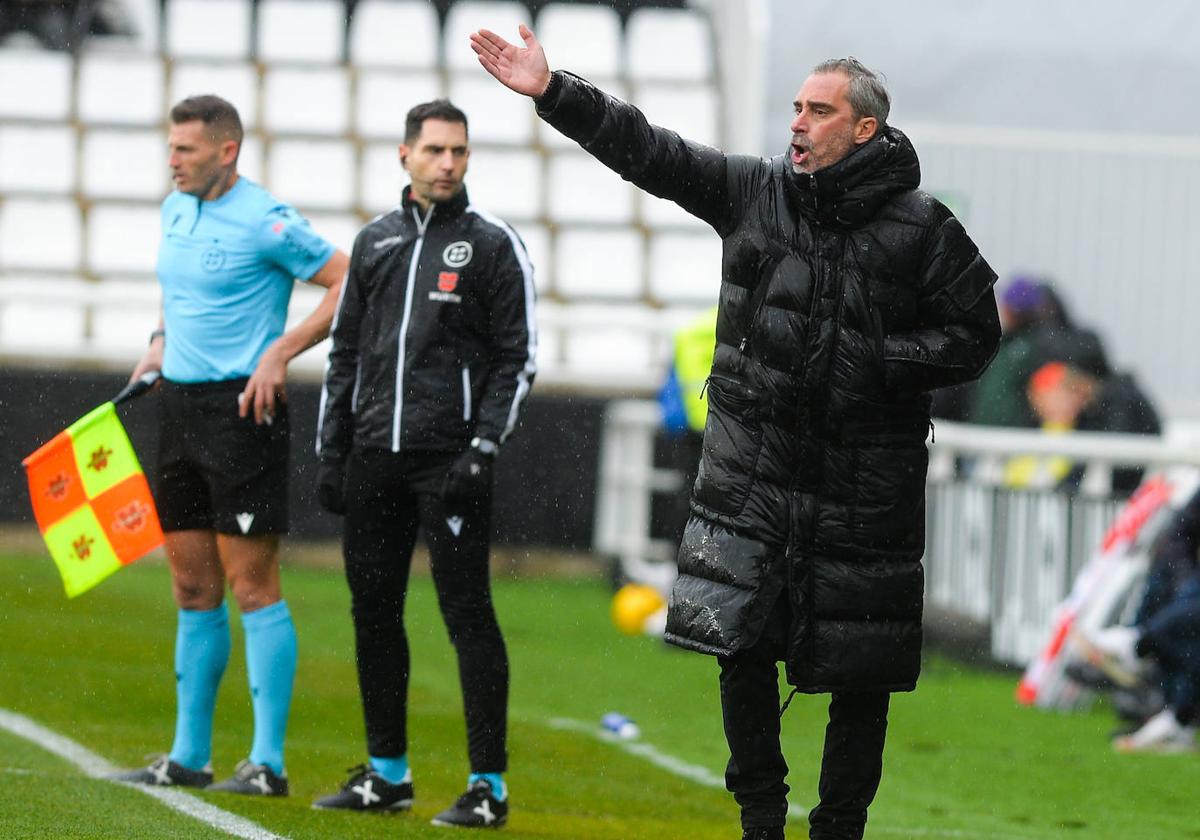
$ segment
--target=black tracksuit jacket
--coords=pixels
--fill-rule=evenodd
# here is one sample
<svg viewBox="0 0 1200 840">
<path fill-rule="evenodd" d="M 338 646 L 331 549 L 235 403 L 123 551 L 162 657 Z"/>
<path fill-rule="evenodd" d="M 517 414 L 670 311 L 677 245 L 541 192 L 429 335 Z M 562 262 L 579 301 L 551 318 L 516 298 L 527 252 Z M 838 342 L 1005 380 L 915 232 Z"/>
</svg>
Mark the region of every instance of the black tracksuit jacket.
<svg viewBox="0 0 1200 840">
<path fill-rule="evenodd" d="M 533 270 L 521 240 L 508 224 L 470 205 L 466 190 L 423 213 L 405 188 L 400 207 L 372 221 L 357 235 L 332 330 L 332 343 L 321 401 L 317 451 L 322 460 L 343 462 L 353 447 L 400 451 L 461 452 L 475 436 L 500 444 L 511 434 L 535 374 L 536 339 Z"/>
</svg>

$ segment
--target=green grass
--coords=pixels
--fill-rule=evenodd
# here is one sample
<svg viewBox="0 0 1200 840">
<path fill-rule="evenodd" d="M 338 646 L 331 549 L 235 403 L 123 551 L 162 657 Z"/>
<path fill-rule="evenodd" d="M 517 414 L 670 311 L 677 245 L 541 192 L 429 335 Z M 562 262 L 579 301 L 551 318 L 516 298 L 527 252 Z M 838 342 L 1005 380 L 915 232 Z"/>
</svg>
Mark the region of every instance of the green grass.
<svg viewBox="0 0 1200 840">
<path fill-rule="evenodd" d="M 512 662 L 509 782 L 514 806 L 505 837 L 616 840 L 736 837 L 737 812 L 730 795 L 672 775 L 585 734 L 556 730 L 547 723 L 557 716 L 592 722 L 616 709 L 639 721 L 644 740 L 664 752 L 719 774 L 726 758 L 713 659 L 667 648 L 653 639 L 621 637 L 608 623 L 608 592 L 599 581 L 499 578 L 495 595 Z M 1107 746 L 1108 714 L 1048 715 L 1014 706 L 1011 676 L 969 670 L 944 659 L 928 662 L 918 692 L 894 697 L 883 785 L 871 815 L 868 837 L 1023 838 L 1200 838 L 1194 812 L 1200 766 L 1194 757 L 1116 756 Z M 120 765 L 140 765 L 148 752 L 166 750 L 173 730 L 174 698 L 171 669 L 174 623 L 167 570 L 159 563 L 138 563 L 75 601 L 65 600 L 52 563 L 44 557 L 0 553 L 0 706 L 31 717 Z M 205 799 L 292 838 L 446 837 L 427 820 L 461 792 L 468 767 L 455 664 L 427 577 L 414 578 L 408 616 L 412 650 L 410 749 L 419 799 L 413 814 L 383 817 L 314 812 L 309 803 L 340 785 L 343 769 L 364 759 L 363 733 L 353 665 L 348 593 L 339 571 L 287 568 L 284 586 L 300 635 L 300 666 L 288 742 L 288 767 L 294 795 L 283 801 L 201 794 Z M 80 776 L 74 767 L 0 731 L 0 835 L 7 837 L 209 837 L 221 835 L 135 792 Z M 809 807 L 814 800 L 826 698 L 799 697 L 783 721 L 794 803 Z M 214 762 L 220 776 L 248 751 L 252 728 L 238 621 L 234 621 L 235 649 L 218 703 Z M 789 837 L 806 837 L 802 824 L 790 825 Z"/>
</svg>

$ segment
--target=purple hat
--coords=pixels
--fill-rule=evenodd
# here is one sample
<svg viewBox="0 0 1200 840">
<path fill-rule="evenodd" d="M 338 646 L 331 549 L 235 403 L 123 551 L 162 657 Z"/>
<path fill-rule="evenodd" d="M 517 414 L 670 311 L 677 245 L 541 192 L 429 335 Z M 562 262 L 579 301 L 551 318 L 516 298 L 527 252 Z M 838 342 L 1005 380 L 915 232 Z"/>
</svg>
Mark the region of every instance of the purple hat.
<svg viewBox="0 0 1200 840">
<path fill-rule="evenodd" d="M 1030 277 L 1018 276 L 1007 286 L 1001 296 L 1001 301 L 1005 307 L 1015 312 L 1032 312 L 1041 306 L 1044 300 L 1044 295 L 1040 282 Z"/>
</svg>

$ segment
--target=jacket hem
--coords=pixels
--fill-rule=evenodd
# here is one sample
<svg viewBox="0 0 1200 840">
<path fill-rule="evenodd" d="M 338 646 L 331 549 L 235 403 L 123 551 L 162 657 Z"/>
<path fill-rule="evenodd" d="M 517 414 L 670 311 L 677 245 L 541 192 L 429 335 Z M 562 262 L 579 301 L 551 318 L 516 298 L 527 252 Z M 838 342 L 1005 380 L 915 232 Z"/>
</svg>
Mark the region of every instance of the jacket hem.
<svg viewBox="0 0 1200 840">
<path fill-rule="evenodd" d="M 726 656 L 732 653 L 730 649 L 699 642 L 672 633 L 666 632 L 663 637 L 664 641 L 678 647 L 696 652 L 713 656 Z"/>
</svg>

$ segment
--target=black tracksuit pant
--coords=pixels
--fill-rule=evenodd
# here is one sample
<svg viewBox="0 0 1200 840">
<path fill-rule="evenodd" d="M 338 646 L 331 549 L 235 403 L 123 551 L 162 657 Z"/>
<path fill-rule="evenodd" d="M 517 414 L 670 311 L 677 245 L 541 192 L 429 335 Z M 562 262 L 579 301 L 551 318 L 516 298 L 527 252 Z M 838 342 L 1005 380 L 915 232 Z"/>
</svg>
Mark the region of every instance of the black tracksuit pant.
<svg viewBox="0 0 1200 840">
<path fill-rule="evenodd" d="M 407 696 L 409 673 L 409 651 L 403 616 L 412 555 L 419 527 L 429 547 L 432 574 L 442 615 L 457 656 L 465 712 L 471 770 L 474 774 L 506 771 L 506 730 L 509 669 L 506 650 L 492 604 L 488 564 L 490 537 L 490 495 L 457 516 L 449 516 L 440 497 L 441 482 L 456 455 L 452 453 L 398 454 L 376 448 L 352 451 L 346 468 L 346 512 L 343 545 L 346 574 L 351 592 L 359 682 L 365 717 L 369 756 L 396 758 L 407 752 Z"/>
<path fill-rule="evenodd" d="M 724 726 L 731 757 L 726 770 L 726 784 L 740 806 L 743 828 L 782 826 L 786 820 L 788 784 L 784 783 L 788 768 L 780 747 L 780 703 L 777 663 L 785 658 L 790 612 L 785 593 L 779 599 L 757 644 L 731 657 L 718 657 Z M 819 804 L 810 812 L 811 838 L 822 840 L 861 840 L 869 808 L 880 783 L 889 698 L 889 693 L 834 693 L 831 698 L 819 784 Z"/>
</svg>

